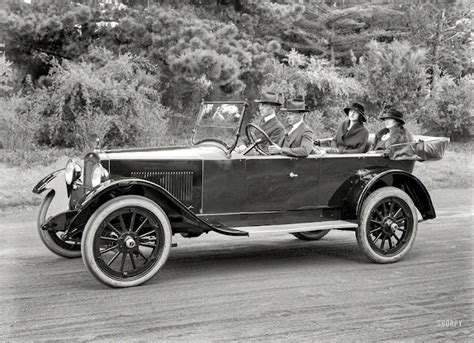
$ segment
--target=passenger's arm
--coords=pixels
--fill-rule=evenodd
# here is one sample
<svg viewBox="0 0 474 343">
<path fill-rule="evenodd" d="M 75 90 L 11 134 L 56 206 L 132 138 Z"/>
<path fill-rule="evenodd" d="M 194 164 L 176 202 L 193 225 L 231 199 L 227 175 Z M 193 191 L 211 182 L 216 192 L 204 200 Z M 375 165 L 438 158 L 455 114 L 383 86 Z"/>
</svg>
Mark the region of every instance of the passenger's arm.
<svg viewBox="0 0 474 343">
<path fill-rule="evenodd" d="M 311 130 L 307 130 L 302 133 L 302 137 L 300 146 L 299 147 L 289 148 L 291 147 L 286 147 L 282 148 L 281 153 L 288 156 L 297 157 L 306 157 L 312 152 L 313 148 L 313 135 Z"/>
<path fill-rule="evenodd" d="M 282 146 L 283 141 L 285 137 L 285 132 L 283 127 L 278 127 L 271 133 L 270 138 L 272 141 L 274 143 L 279 146 Z"/>
</svg>

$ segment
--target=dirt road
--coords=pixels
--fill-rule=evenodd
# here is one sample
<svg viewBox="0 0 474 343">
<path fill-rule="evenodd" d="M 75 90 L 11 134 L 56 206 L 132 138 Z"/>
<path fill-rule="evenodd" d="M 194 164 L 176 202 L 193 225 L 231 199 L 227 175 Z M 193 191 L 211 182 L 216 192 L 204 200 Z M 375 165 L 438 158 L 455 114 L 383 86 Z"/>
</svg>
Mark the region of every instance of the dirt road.
<svg viewBox="0 0 474 343">
<path fill-rule="evenodd" d="M 178 247 L 173 249 L 170 258 L 162 271 L 145 285 L 129 289 L 110 289 L 96 281 L 85 269 L 81 259 L 69 260 L 57 257 L 43 246 L 35 230 L 35 213 L 31 211 L 2 215 L 0 226 L 0 340 L 24 341 L 39 340 L 185 340 L 322 341 L 372 340 L 465 341 L 474 339 L 473 320 L 473 248 L 472 241 L 473 219 L 472 190 L 441 190 L 431 192 L 438 216 L 437 220 L 421 223 L 415 245 L 410 254 L 398 264 L 379 265 L 368 262 L 358 248 L 354 233 L 333 231 L 320 242 L 302 242 L 289 235 L 252 238 L 225 237 L 212 234 L 194 239 L 177 238 Z"/>
</svg>

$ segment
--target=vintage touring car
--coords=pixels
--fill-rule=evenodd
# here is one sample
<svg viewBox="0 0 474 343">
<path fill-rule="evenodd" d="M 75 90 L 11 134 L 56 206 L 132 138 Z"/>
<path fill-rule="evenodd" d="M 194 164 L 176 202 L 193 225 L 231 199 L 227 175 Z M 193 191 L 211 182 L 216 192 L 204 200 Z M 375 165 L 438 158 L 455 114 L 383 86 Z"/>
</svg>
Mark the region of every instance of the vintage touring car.
<svg viewBox="0 0 474 343">
<path fill-rule="evenodd" d="M 38 231 L 45 246 L 58 255 L 69 258 L 82 256 L 86 268 L 100 281 L 111 287 L 128 287 L 142 284 L 154 276 L 166 262 L 172 246 L 172 236 L 176 234 L 191 238 L 210 232 L 234 236 L 250 236 L 257 234 L 290 233 L 301 240 L 319 240 L 332 229 L 353 230 L 362 252 L 371 260 L 378 263 L 396 262 L 406 255 L 414 243 L 420 214 L 423 220 L 435 218 L 435 210 L 425 186 L 412 173 L 415 160 L 435 155 L 440 159 L 449 139 L 423 140 L 413 145 L 413 155 L 406 158 L 396 158 L 396 148 L 386 157 L 381 154 L 340 154 L 312 155 L 302 158 L 266 154 L 259 146 L 268 138 L 256 138 L 259 127 L 251 123 L 242 128 L 247 106 L 244 101 L 227 102 L 203 102 L 197 118 L 191 146 L 103 151 L 98 149 L 86 155 L 82 169 L 75 161 L 69 160 L 66 167 L 47 176 L 34 187 L 34 193 L 46 193 L 38 215 Z M 244 154 L 233 151 L 243 130 L 252 143 Z"/>
</svg>

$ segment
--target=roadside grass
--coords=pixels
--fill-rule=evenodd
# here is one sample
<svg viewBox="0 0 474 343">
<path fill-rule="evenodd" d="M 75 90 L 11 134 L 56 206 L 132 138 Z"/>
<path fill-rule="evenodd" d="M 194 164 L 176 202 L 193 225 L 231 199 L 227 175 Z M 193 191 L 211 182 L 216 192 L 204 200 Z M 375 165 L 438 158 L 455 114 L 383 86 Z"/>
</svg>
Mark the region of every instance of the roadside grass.
<svg viewBox="0 0 474 343">
<path fill-rule="evenodd" d="M 438 161 L 424 162 L 416 162 L 413 174 L 421 180 L 428 190 L 436 189 L 461 188 L 472 188 L 474 184 L 473 179 L 474 171 L 473 154 L 474 140 L 466 143 L 450 143 L 442 160 Z"/>
<path fill-rule="evenodd" d="M 13 151 L 1 149 L 0 152 L 0 212 L 4 212 L 14 208 L 18 208 L 39 205 L 44 196 L 32 193 L 33 188 L 43 177 L 56 170 L 64 168 L 69 157 L 73 157 L 77 161 L 77 154 L 68 149 L 36 149 Z"/>
<path fill-rule="evenodd" d="M 32 188 L 45 176 L 53 171 L 64 168 L 68 158 L 72 156 L 76 161 L 80 161 L 80 153 L 64 149 L 56 149 L 21 151 L 14 152 L 0 149 L 0 213 L 14 209 L 36 206 L 41 202 L 43 195 L 32 194 Z M 466 143 L 450 143 L 443 159 L 439 161 L 429 162 L 416 162 L 414 173 L 424 184 L 428 190 L 454 188 L 472 188 L 474 171 L 472 153 L 474 145 L 474 141 Z"/>
</svg>

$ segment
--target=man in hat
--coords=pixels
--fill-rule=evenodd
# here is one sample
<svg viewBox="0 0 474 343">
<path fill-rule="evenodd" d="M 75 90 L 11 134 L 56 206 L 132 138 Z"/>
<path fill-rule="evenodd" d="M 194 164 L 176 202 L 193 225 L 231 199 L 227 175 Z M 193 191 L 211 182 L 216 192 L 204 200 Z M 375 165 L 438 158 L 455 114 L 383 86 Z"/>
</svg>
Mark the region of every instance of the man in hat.
<svg viewBox="0 0 474 343">
<path fill-rule="evenodd" d="M 259 120 L 255 124 L 263 130 L 275 144 L 280 145 L 284 138 L 285 132 L 284 127 L 276 116 L 276 109 L 281 106 L 278 95 L 273 92 L 265 92 L 261 94 L 261 98 L 253 101 L 259 104 L 258 113 Z M 242 139 L 244 143 L 235 149 L 236 152 L 241 153 L 245 151 L 250 143 L 246 136 Z M 262 133 L 256 131 L 255 136 L 258 139 L 263 139 Z M 269 142 L 261 144 L 260 148 L 267 149 Z"/>
<path fill-rule="evenodd" d="M 271 154 L 282 154 L 294 157 L 307 157 L 313 150 L 313 132 L 304 121 L 304 114 L 308 111 L 305 105 L 304 99 L 300 97 L 288 100 L 285 107 L 280 109 L 286 113 L 288 123 L 291 127 L 285 138 L 282 147 L 275 144 L 268 147 Z"/>
</svg>

